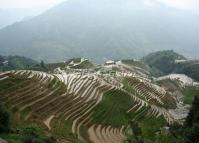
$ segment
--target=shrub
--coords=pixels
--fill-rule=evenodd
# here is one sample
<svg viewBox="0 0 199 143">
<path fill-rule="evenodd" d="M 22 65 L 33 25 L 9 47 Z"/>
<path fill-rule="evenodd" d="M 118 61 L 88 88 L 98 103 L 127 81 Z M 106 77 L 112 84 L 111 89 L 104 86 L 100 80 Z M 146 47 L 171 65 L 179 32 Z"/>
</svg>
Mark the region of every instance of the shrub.
<svg viewBox="0 0 199 143">
<path fill-rule="evenodd" d="M 56 143 L 56 140 L 52 137 L 47 137 L 45 133 L 40 128 L 35 125 L 31 126 L 25 126 L 20 132 L 20 133 L 22 140 L 23 143 Z"/>
</svg>

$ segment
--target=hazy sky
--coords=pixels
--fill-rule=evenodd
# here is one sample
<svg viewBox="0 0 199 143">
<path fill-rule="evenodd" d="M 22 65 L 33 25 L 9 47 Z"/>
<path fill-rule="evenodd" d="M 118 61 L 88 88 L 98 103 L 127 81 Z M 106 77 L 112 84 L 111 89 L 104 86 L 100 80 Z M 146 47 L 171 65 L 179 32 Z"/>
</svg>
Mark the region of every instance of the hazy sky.
<svg viewBox="0 0 199 143">
<path fill-rule="evenodd" d="M 64 0 L 0 0 L 0 8 L 48 8 L 60 3 L 61 2 L 66 1 Z M 193 12 L 195 12 L 199 13 L 199 0 L 143 0 L 147 3 L 152 5 L 158 3 L 156 2 L 160 3 L 165 4 L 165 5 L 179 9 L 186 10 Z"/>
<path fill-rule="evenodd" d="M 0 8 L 5 8 L 3 9 L 10 8 L 49 8 L 66 0 L 0 0 Z"/>
<path fill-rule="evenodd" d="M 155 0 L 157 1 L 167 5 L 173 7 L 180 9 L 192 11 L 199 11 L 199 0 Z"/>
</svg>

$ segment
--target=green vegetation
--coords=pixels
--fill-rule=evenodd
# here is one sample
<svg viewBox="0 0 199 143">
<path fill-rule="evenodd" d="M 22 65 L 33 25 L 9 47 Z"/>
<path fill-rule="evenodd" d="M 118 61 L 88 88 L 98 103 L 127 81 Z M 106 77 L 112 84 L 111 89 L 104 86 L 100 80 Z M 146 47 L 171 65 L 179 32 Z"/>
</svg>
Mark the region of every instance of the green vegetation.
<svg viewBox="0 0 199 143">
<path fill-rule="evenodd" d="M 31 59 L 25 57 L 15 56 L 10 56 L 6 57 L 0 56 L 0 71 L 14 70 L 18 69 L 22 70 L 23 69 L 28 69 L 37 64 L 37 62 Z"/>
<path fill-rule="evenodd" d="M 144 141 L 142 134 L 142 131 L 137 122 L 133 121 L 132 121 L 128 124 L 130 124 L 131 133 L 132 135 L 128 137 L 129 138 L 125 141 L 128 143 L 143 143 Z"/>
<path fill-rule="evenodd" d="M 14 115 L 13 111 L 11 111 L 9 107 L 4 105 L 0 104 L 0 137 L 1 137 L 10 143 L 54 143 L 57 141 L 52 137 L 48 137 L 44 131 L 35 124 L 31 124 L 27 125 L 27 123 L 23 123 L 23 126 L 14 126 L 12 123 L 16 122 L 13 120 L 15 120 L 12 116 Z"/>
<path fill-rule="evenodd" d="M 54 84 L 57 84 L 58 88 L 59 87 L 57 91 L 54 93 L 52 94 L 55 96 L 59 96 L 67 92 L 67 89 L 65 85 L 55 77 L 52 81 L 52 82 L 49 83 L 48 86 L 49 89 L 53 89 Z"/>
<path fill-rule="evenodd" d="M 131 123 L 135 121 L 138 125 L 142 133 L 142 137 L 147 140 L 152 141 L 156 138 L 156 133 L 160 131 L 161 128 L 167 125 L 166 121 L 161 117 L 162 118 L 151 118 L 144 115 L 144 109 L 139 111 L 139 112 L 134 113 L 130 113 L 124 112 L 130 107 L 134 104 L 135 104 L 129 95 L 119 90 L 114 90 L 107 92 L 104 96 L 102 102 L 95 108 L 95 112 L 93 116 L 94 117 L 94 121 L 98 123 L 102 123 L 105 125 L 110 125 L 114 127 L 120 127 L 123 125 L 131 125 Z"/>
<path fill-rule="evenodd" d="M 48 67 L 46 63 L 45 64 L 43 60 L 38 64 L 36 64 L 31 67 L 27 68 L 30 70 L 40 71 L 47 72 L 49 71 Z"/>
<path fill-rule="evenodd" d="M 52 137 L 48 137 L 42 128 L 41 128 L 35 124 L 32 123 L 24 120 L 25 116 L 23 112 L 18 113 L 18 109 L 16 107 L 12 108 L 10 107 L 13 105 L 8 102 L 5 102 L 8 104 L 2 105 L 4 104 L 0 104 L 0 137 L 4 139 L 10 143 L 55 143 L 55 141 Z M 4 95 L 2 94 L 7 94 L 7 92 L 11 90 L 13 91 L 18 90 L 26 85 L 32 84 L 35 81 L 32 79 L 28 79 L 24 77 L 26 76 L 10 76 L 10 77 L 2 81 L 0 81 L 0 91 L 2 96 Z"/>
<path fill-rule="evenodd" d="M 184 103 L 187 104 L 191 104 L 193 102 L 194 98 L 194 96 L 199 96 L 199 89 L 195 87 L 186 87 L 185 90 L 184 88 L 182 92 L 184 96 Z"/>
<path fill-rule="evenodd" d="M 10 127 L 10 114 L 7 108 L 4 106 L 0 104 L 0 133 L 7 132 L 9 131 Z"/>
<path fill-rule="evenodd" d="M 187 117 L 185 122 L 183 126 L 176 126 L 172 127 L 170 132 L 169 136 L 171 140 L 170 142 L 173 143 L 198 143 L 199 139 L 199 107 L 199 97 L 197 96 L 195 96 L 192 106 L 192 108 L 190 110 L 188 117 Z"/>
<path fill-rule="evenodd" d="M 85 131 L 86 133 L 81 134 L 83 138 L 88 139 L 87 129 L 88 129 L 90 125 L 99 124 L 105 128 L 109 126 L 113 128 L 118 128 L 113 132 L 118 132 L 122 126 L 130 126 L 132 134 L 130 134 L 127 143 L 180 143 L 174 134 L 176 134 L 180 137 L 186 133 L 188 136 L 196 135 L 199 125 L 194 123 L 199 119 L 197 115 L 198 109 L 195 107 L 199 102 L 193 102 L 193 108 L 190 113 L 190 118 L 186 120 L 186 125 L 177 127 L 171 126 L 168 132 L 163 131 L 164 127 L 169 126 L 166 121 L 161 115 L 158 119 L 154 117 L 156 113 L 159 109 L 154 108 L 148 112 L 151 106 L 150 105 L 155 105 L 159 107 L 171 109 L 175 107 L 175 101 L 169 95 L 164 96 L 146 82 L 141 82 L 138 78 L 130 77 L 125 77 L 122 81 L 118 80 L 118 82 L 121 82 L 125 85 L 123 89 L 116 88 L 112 89 L 107 85 L 103 85 L 101 88 L 99 83 L 93 80 L 91 84 L 96 83 L 90 87 L 91 90 L 96 88 L 95 92 L 96 96 L 86 103 L 81 101 L 82 99 L 86 102 L 86 98 L 77 97 L 73 93 L 72 88 L 70 88 L 71 92 L 67 92 L 66 85 L 59 80 L 55 75 L 53 79 L 38 72 L 31 78 L 27 78 L 32 72 L 29 71 L 16 74 L 8 73 L 9 77 L 4 80 L 0 81 L 0 90 L 2 101 L 6 103 L 7 106 L 0 106 L 0 136 L 11 143 L 47 143 L 56 142 L 53 137 L 47 135 L 47 127 L 42 122 L 49 119 L 49 115 L 55 115 L 50 122 L 51 129 L 48 133 L 51 132 L 56 139 L 70 141 L 76 143 L 80 143 L 77 132 L 72 133 L 71 128 L 74 124 L 73 120 L 81 121 L 85 123 L 80 129 L 80 133 Z M 185 88 L 183 92 L 189 97 L 185 101 L 191 103 L 194 96 L 198 94 L 197 88 Z M 106 89 L 110 91 L 105 92 L 101 102 L 96 106 L 90 106 L 95 104 L 96 97 L 101 91 Z M 148 106 L 142 106 L 138 99 L 137 100 L 131 97 L 132 94 L 145 101 L 150 104 Z M 83 79 L 78 76 L 77 79 L 73 78 L 72 83 L 67 83 L 71 87 Z M 161 100 L 165 105 L 160 105 L 156 99 L 151 99 L 155 96 L 160 96 Z M 78 84 L 85 93 L 86 90 L 82 89 L 88 86 L 82 80 L 82 85 Z M 89 111 L 89 119 L 84 117 L 88 114 L 83 114 L 88 111 L 91 107 L 95 108 Z M 43 61 L 38 65 L 41 67 L 46 69 L 46 65 Z M 166 80 L 174 90 L 177 86 L 174 88 L 175 83 L 171 84 L 169 80 Z M 166 82 L 162 81 L 157 83 L 161 85 Z M 87 90 L 88 95 L 83 95 L 88 98 L 90 94 Z M 133 112 L 127 112 L 130 108 Z M 76 124 L 76 131 L 78 127 L 78 124 Z M 13 107 L 10 111 L 9 106 Z M 82 91 L 77 93 L 81 95 Z M 187 139 L 191 137 L 183 137 Z M 181 142 L 184 143 L 190 143 L 188 142 Z M 67 79 L 71 79 L 68 76 Z M 60 96 L 64 94 L 66 96 Z"/>
<path fill-rule="evenodd" d="M 18 70 L 28 70 L 43 71 L 47 72 L 48 71 L 52 71 L 56 68 L 61 67 L 66 67 L 64 66 L 68 63 L 48 63 L 48 64 L 46 63 L 42 60 L 40 63 L 29 58 L 18 56 L 10 56 L 6 57 L 4 56 L 0 56 L 0 73 L 1 71 Z"/>
<path fill-rule="evenodd" d="M 36 125 L 23 125 L 25 126 L 21 128 L 13 129 L 8 133 L 4 133 L 0 134 L 0 138 L 1 137 L 10 143 L 54 143 L 57 141 L 52 137 L 48 137 L 44 131 Z"/>
<path fill-rule="evenodd" d="M 198 107 L 199 103 L 199 96 L 195 96 L 194 99 L 193 104 L 192 102 L 192 107 L 191 108 L 188 116 L 185 122 L 185 127 L 191 127 L 195 124 L 199 124 L 199 105 Z M 195 94 L 198 95 L 199 95 L 199 93 Z"/>
<path fill-rule="evenodd" d="M 7 108 L 13 106 L 12 111 L 11 113 L 10 111 L 11 121 L 9 125 L 12 127 L 6 133 L 5 131 L 0 134 L 0 138 L 1 137 L 6 140 L 10 143 L 51 143 L 51 142 L 55 143 L 55 140 L 51 137 L 47 137 L 51 134 L 48 132 L 48 136 L 45 135 L 44 128 L 46 132 L 46 129 L 44 125 L 43 126 L 42 120 L 38 119 L 36 116 L 32 115 L 28 121 L 26 118 L 28 113 L 29 113 L 36 108 L 32 106 L 27 108 L 22 111 L 19 112 L 19 110 L 20 106 L 14 106 L 12 105 L 16 105 L 16 103 L 10 104 L 10 100 L 8 100 L 10 96 L 10 92 L 13 97 L 21 93 L 18 91 L 24 92 L 23 88 L 26 88 L 28 90 L 39 84 L 40 84 L 42 88 L 41 90 L 37 89 L 37 91 L 30 90 L 30 92 L 26 92 L 27 95 L 23 94 L 21 94 L 22 98 L 21 97 L 21 101 L 25 101 L 26 97 L 24 96 L 29 96 L 30 98 L 35 96 L 40 95 L 41 91 L 44 90 L 44 92 L 47 88 L 49 93 L 50 92 L 56 89 L 56 92 L 51 93 L 51 96 L 49 96 L 49 99 L 55 98 L 60 96 L 67 91 L 66 86 L 60 81 L 55 77 L 52 81 L 48 82 L 45 84 L 38 82 L 39 78 L 38 77 L 26 78 L 26 76 L 21 76 L 20 74 L 16 75 L 12 74 L 9 74 L 9 78 L 0 81 L 0 91 L 1 99 L 3 99 L 3 102 L 7 103 L 6 110 Z M 71 134 L 71 139 L 73 134 L 72 135 L 71 131 L 71 124 L 70 127 L 67 127 L 68 131 L 70 130 L 69 134 L 70 132 Z M 33 101 L 29 100 L 29 101 L 24 103 L 27 105 L 30 101 L 30 103 Z M 50 104 L 49 108 L 50 108 L 55 104 Z M 73 136 L 74 140 L 78 140 L 78 139 L 74 137 Z M 43 95 L 48 94 L 46 91 Z M 34 96 L 31 92 L 35 92 Z M 62 134 L 65 134 L 64 130 Z M 25 73 L 28 75 L 29 72 Z M 3 118 L 5 116 L 0 116 L 1 117 Z M 20 102 L 16 97 L 15 101 L 16 99 Z M 45 104 L 45 101 L 42 103 Z M 0 127 L 4 127 L 2 126 L 0 125 Z M 62 132 L 62 130 L 59 131 Z M 3 97 L 5 96 L 6 98 Z M 41 113 L 40 111 L 39 114 Z"/>
<path fill-rule="evenodd" d="M 141 94 L 137 92 L 135 88 L 132 88 L 138 85 L 140 85 L 140 88 L 142 88 L 146 90 L 148 91 L 146 92 L 153 94 L 157 96 L 160 96 L 160 94 L 152 88 L 149 87 L 135 78 L 124 78 L 122 82 L 123 82 L 124 87 L 123 88 L 134 95 L 135 95 L 141 99 L 143 100 L 147 100 L 146 99 L 147 94 L 143 92 L 146 95 L 144 96 Z M 162 107 L 168 109 L 175 109 L 176 107 L 176 103 L 175 99 L 170 95 L 169 94 L 165 95 L 162 99 L 161 97 L 161 101 L 165 104 L 164 105 L 160 105 L 156 100 L 153 100 L 149 101 L 150 103 L 158 105 L 160 107 Z"/>
<path fill-rule="evenodd" d="M 56 119 L 52 121 L 52 134 L 59 139 L 64 139 L 62 140 L 66 139 L 71 142 L 74 143 L 82 143 L 79 139 L 78 141 L 77 135 L 73 133 L 72 133 L 71 129 L 72 123 L 72 121 L 66 121 L 62 120 L 62 121 L 58 119 L 58 120 Z"/>
<path fill-rule="evenodd" d="M 127 142 L 130 143 L 198 143 L 199 139 L 199 113 L 199 97 L 195 96 L 191 109 L 188 116 L 185 121 L 184 125 L 174 124 L 169 126 L 169 128 L 160 128 L 164 125 L 166 125 L 164 121 L 162 120 L 158 120 L 158 123 L 156 120 L 152 119 L 153 120 L 147 119 L 143 120 L 144 127 L 141 123 L 141 125 L 137 123 L 131 123 L 131 128 L 133 133 L 132 135 L 128 137 Z M 150 132 L 144 132 L 148 130 L 152 131 Z M 153 133 L 155 133 L 155 137 L 154 135 Z"/>
<path fill-rule="evenodd" d="M 85 61 L 80 64 L 76 66 L 71 67 L 71 68 L 76 69 L 89 69 L 94 67 L 93 63 L 92 63 L 88 60 Z"/>
<path fill-rule="evenodd" d="M 156 133 L 157 135 L 158 131 L 159 133 L 161 128 L 166 126 L 167 124 L 167 123 L 163 118 L 159 118 L 155 119 L 156 118 L 150 118 L 144 117 L 143 120 L 142 118 L 140 122 L 139 120 L 139 125 L 142 131 L 142 132 L 144 139 L 154 141 L 156 137 Z"/>
<path fill-rule="evenodd" d="M 129 125 L 130 127 L 130 131 L 128 137 L 126 141 L 128 143 L 159 143 L 163 143 L 164 142 L 159 142 L 157 141 L 158 139 L 160 140 L 164 138 L 157 135 L 161 134 L 161 128 L 165 127 L 167 125 L 166 121 L 162 118 L 155 119 L 153 118 L 144 118 L 136 121 L 135 120 L 131 121 L 130 121 Z"/>
<path fill-rule="evenodd" d="M 130 114 L 129 116 L 126 112 L 129 107 L 133 104 L 133 102 L 130 96 L 127 94 L 119 90 L 112 90 L 104 94 L 102 101 L 98 104 L 94 110 L 95 111 L 93 116 L 94 120 L 98 123 L 101 123 L 105 125 L 111 125 L 114 127 L 120 127 L 123 125 L 127 125 L 130 119 Z"/>
<path fill-rule="evenodd" d="M 33 126 L 26 126 L 21 129 L 21 131 L 19 131 L 19 133 L 21 137 L 22 142 L 25 143 L 31 143 L 29 142 L 34 143 L 54 143 L 57 141 L 52 137 L 46 137 L 45 133 L 37 126 L 35 125 L 31 125 Z"/>
<path fill-rule="evenodd" d="M 199 64 L 195 64 L 195 61 L 192 62 L 180 63 L 176 66 L 176 67 L 174 71 L 180 73 L 186 74 L 187 76 L 191 77 L 196 80 L 199 81 Z M 198 62 L 197 60 L 196 62 Z"/>
<path fill-rule="evenodd" d="M 189 61 L 177 63 L 174 61 L 179 60 L 186 60 L 186 58 L 181 55 L 178 54 L 173 51 L 161 51 L 153 53 L 152 53 L 144 57 L 143 60 L 145 63 L 149 65 L 152 70 L 153 71 L 151 72 L 154 76 L 167 75 L 165 74 L 176 73 L 185 74 L 190 77 L 194 79 L 199 81 L 199 66 L 198 61 Z"/>
<path fill-rule="evenodd" d="M 161 51 L 153 53 L 152 53 L 148 55 L 143 58 L 143 61 L 147 64 L 153 69 L 159 70 L 160 72 L 160 73 L 164 74 L 168 74 L 172 72 L 176 64 L 175 65 L 175 60 L 185 60 L 185 56 L 184 58 L 183 56 L 178 54 L 171 50 L 169 51 Z"/>
<path fill-rule="evenodd" d="M 57 68 L 60 67 L 61 69 L 65 67 L 68 63 L 66 62 L 67 63 L 63 62 L 59 62 L 61 63 L 49 63 L 44 66 L 49 70 L 47 71 L 52 71 Z"/>
</svg>

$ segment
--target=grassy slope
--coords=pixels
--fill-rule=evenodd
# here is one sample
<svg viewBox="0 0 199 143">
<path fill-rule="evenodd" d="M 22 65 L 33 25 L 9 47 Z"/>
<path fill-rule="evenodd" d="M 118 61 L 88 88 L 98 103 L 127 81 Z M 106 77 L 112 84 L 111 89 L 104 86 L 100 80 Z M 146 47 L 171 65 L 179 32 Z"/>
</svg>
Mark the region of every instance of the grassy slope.
<svg viewBox="0 0 199 143">
<path fill-rule="evenodd" d="M 141 127 L 144 138 L 149 140 L 154 141 L 156 136 L 156 133 L 159 132 L 161 128 L 167 125 L 166 121 L 162 118 L 155 119 L 153 118 L 144 118 L 139 122 L 139 126 Z"/>
<path fill-rule="evenodd" d="M 131 97 L 127 94 L 126 94 L 119 90 L 111 90 L 104 95 L 102 102 L 100 102 L 97 106 L 94 111 L 95 111 L 93 116 L 94 120 L 98 123 L 102 123 L 105 125 L 111 125 L 114 127 L 120 127 L 123 125 L 127 125 L 130 118 L 126 111 L 132 104 L 133 103 Z"/>
</svg>

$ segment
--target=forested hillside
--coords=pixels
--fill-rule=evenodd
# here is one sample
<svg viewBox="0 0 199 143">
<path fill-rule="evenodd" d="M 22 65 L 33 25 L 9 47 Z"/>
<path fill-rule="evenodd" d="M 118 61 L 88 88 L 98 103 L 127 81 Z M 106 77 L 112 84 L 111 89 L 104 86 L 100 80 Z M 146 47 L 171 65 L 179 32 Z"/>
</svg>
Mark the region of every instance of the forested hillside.
<svg viewBox="0 0 199 143">
<path fill-rule="evenodd" d="M 28 69 L 36 65 L 37 64 L 39 63 L 29 58 L 18 56 L 11 56 L 5 57 L 7 56 L 0 56 L 0 71 L 14 70 L 19 69 Z"/>
<path fill-rule="evenodd" d="M 143 58 L 143 61 L 150 66 L 151 69 L 153 69 L 153 74 L 156 76 L 164 75 L 172 73 L 178 73 L 185 74 L 190 77 L 191 77 L 196 80 L 199 81 L 199 61 L 197 60 L 189 60 L 183 56 L 173 51 L 160 51 L 158 52 L 152 53 L 148 55 Z"/>
</svg>

